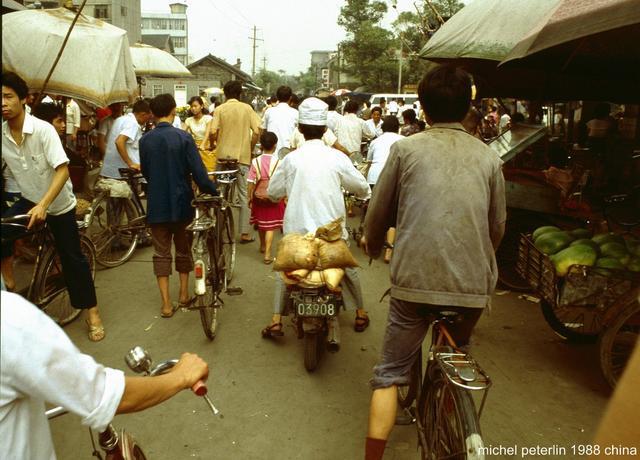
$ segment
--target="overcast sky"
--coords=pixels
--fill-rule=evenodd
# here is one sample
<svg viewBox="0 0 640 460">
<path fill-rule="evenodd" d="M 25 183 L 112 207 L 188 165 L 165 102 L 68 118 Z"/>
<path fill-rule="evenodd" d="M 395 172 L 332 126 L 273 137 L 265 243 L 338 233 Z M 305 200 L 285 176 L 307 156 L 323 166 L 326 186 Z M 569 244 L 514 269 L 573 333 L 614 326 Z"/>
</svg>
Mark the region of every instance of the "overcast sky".
<svg viewBox="0 0 640 460">
<path fill-rule="evenodd" d="M 284 70 L 289 74 L 296 74 L 307 69 L 310 64 L 310 50 L 335 50 L 337 43 L 344 39 L 346 32 L 336 23 L 343 0 L 186 0 L 189 23 L 189 52 L 195 60 L 209 53 L 233 63 L 240 57 L 243 71 L 251 74 L 252 60 L 252 29 L 254 25 L 258 27 L 257 38 L 265 40 L 257 42 L 256 69 L 261 68 L 265 56 L 267 69 L 275 71 Z M 169 5 L 175 0 L 141 0 L 142 12 L 169 12 Z M 398 11 L 414 10 L 413 0 L 397 0 Z M 386 0 L 390 10 L 384 23 L 390 24 L 398 15 L 391 7 L 391 0 Z"/>
</svg>

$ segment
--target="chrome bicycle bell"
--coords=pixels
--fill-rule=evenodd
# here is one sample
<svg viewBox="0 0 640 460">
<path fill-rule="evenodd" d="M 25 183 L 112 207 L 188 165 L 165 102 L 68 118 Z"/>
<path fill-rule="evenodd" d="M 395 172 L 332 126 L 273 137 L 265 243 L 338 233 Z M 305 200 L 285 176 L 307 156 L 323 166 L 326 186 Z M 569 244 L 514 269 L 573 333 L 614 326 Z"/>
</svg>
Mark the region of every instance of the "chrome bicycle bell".
<svg viewBox="0 0 640 460">
<path fill-rule="evenodd" d="M 128 351 L 124 358 L 126 363 L 131 370 L 137 373 L 149 374 L 152 364 L 152 360 L 150 355 L 145 349 L 140 346 L 136 346 Z"/>
</svg>

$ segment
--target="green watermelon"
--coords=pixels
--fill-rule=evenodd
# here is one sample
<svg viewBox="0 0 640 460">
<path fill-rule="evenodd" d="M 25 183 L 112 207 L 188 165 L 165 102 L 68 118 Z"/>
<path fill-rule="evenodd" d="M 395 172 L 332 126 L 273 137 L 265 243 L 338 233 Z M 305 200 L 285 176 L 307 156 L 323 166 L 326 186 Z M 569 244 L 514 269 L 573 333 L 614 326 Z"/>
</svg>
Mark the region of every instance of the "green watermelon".
<svg viewBox="0 0 640 460">
<path fill-rule="evenodd" d="M 601 233 L 603 234 L 598 234 L 592 237 L 592 240 L 601 246 L 607 243 L 614 242 L 621 244 L 625 244 L 625 241 L 623 237 L 614 233 Z"/>
<path fill-rule="evenodd" d="M 630 259 L 630 255 L 627 251 L 626 246 L 617 242 L 610 242 L 604 244 L 600 246 L 601 253 L 603 257 L 612 257 L 617 259 L 624 264 L 628 263 Z"/>
<path fill-rule="evenodd" d="M 554 254 L 568 246 L 571 242 L 574 239 L 565 232 L 559 231 L 541 234 L 535 241 L 534 246 L 544 253 L 550 255 Z"/>
<path fill-rule="evenodd" d="M 586 238 L 582 238 L 574 241 L 570 243 L 570 246 L 582 245 L 586 245 L 592 247 L 598 254 L 600 251 L 600 246 L 596 243 L 590 239 Z"/>
<path fill-rule="evenodd" d="M 587 239 L 591 237 L 591 233 L 588 229 L 579 228 L 569 232 L 571 236 L 572 236 L 578 239 Z"/>
<path fill-rule="evenodd" d="M 621 270 L 626 268 L 617 258 L 611 257 L 602 257 L 596 261 L 595 266 L 599 268 L 614 269 Z"/>
<path fill-rule="evenodd" d="M 553 226 L 542 226 L 544 227 L 540 227 L 533 232 L 532 237 L 534 241 L 540 236 L 546 233 L 553 232 L 557 232 L 561 230 L 557 227 Z"/>
<path fill-rule="evenodd" d="M 550 258 L 556 269 L 557 274 L 562 277 L 566 275 L 570 266 L 573 265 L 579 265 L 592 266 L 596 263 L 597 257 L 597 253 L 591 246 L 583 245 L 576 245 L 564 249 L 552 256 Z"/>
<path fill-rule="evenodd" d="M 635 238 L 631 238 L 626 241 L 626 247 L 629 253 L 635 256 L 636 256 L 640 257 L 640 240 L 634 239 Z"/>
</svg>

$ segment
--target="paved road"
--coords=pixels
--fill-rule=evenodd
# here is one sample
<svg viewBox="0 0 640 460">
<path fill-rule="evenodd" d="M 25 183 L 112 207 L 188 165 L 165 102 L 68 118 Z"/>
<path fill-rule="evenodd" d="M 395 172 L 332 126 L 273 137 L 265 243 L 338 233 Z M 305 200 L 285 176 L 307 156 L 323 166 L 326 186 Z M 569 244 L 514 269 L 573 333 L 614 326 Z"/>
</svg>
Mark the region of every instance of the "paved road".
<svg viewBox="0 0 640 460">
<path fill-rule="evenodd" d="M 261 339 L 259 331 L 270 320 L 274 277 L 270 267 L 263 265 L 256 245 L 240 245 L 235 283 L 245 289 L 242 296 L 226 297 L 218 336 L 212 343 L 204 338 L 197 312 L 179 312 L 171 319 L 159 318 L 159 297 L 152 272 L 150 247 L 138 250 L 134 259 L 120 268 L 98 271 L 96 284 L 108 337 L 97 345 L 86 340 L 86 325 L 78 320 L 65 329 L 79 348 L 109 366 L 124 368 L 123 356 L 132 345 L 144 345 L 157 360 L 179 356 L 182 351 L 195 351 L 208 361 L 212 370 L 209 385 L 211 397 L 224 414 L 224 419 L 213 418 L 204 402 L 186 391 L 162 405 L 141 413 L 115 417 L 115 425 L 133 433 L 151 459 L 362 459 L 370 393 L 367 383 L 379 353 L 388 306 L 377 301 L 388 286 L 388 266 L 375 262 L 370 268 L 358 248 L 353 249 L 363 267 L 361 274 L 366 304 L 372 319 L 371 327 L 361 335 L 352 331 L 353 314 L 341 315 L 343 347 L 338 354 L 325 354 L 318 370 L 311 375 L 303 369 L 302 344 L 289 326 L 283 339 L 274 342 Z M 495 296 L 491 313 L 482 316 L 475 335 L 474 355 L 495 381 L 481 422 L 487 445 L 510 447 L 539 446 L 566 447 L 590 442 L 609 393 L 598 368 L 596 347 L 567 345 L 554 335 L 544 321 L 537 305 L 517 298 L 515 294 Z M 50 422 L 58 456 L 61 460 L 92 459 L 88 434 L 76 416 L 67 415 Z M 389 443 L 385 459 L 417 459 L 413 426 L 397 427 Z M 554 458 L 574 458 L 569 449 L 567 455 Z"/>
</svg>

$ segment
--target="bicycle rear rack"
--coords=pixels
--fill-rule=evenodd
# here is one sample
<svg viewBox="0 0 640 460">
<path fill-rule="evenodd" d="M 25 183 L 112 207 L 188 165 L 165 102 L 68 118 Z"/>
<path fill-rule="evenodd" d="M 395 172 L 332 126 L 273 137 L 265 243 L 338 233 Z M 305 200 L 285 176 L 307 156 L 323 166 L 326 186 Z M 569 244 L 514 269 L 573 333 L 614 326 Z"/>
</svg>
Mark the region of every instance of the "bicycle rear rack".
<svg viewBox="0 0 640 460">
<path fill-rule="evenodd" d="M 459 352 L 439 352 L 435 351 L 434 356 L 435 360 L 443 371 L 450 383 L 466 390 L 471 391 L 483 391 L 483 394 L 478 416 L 480 418 L 485 404 L 489 389 L 492 384 L 491 379 L 470 354 Z"/>
</svg>

